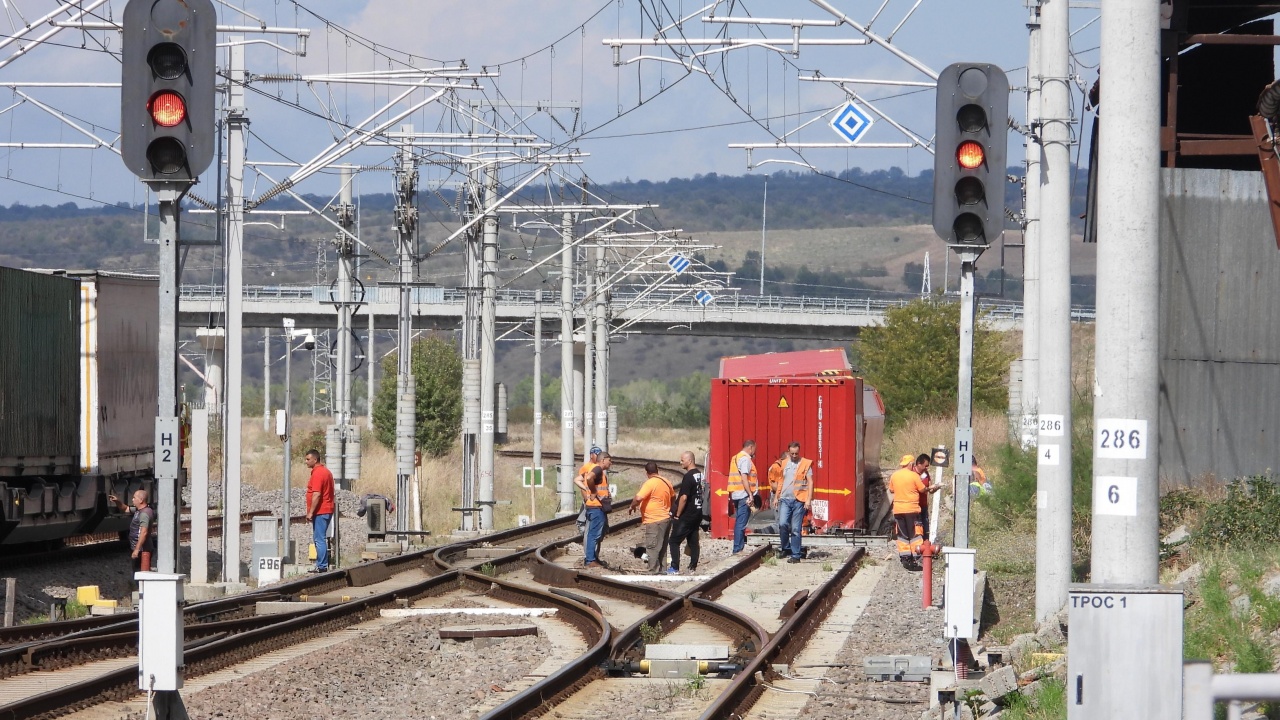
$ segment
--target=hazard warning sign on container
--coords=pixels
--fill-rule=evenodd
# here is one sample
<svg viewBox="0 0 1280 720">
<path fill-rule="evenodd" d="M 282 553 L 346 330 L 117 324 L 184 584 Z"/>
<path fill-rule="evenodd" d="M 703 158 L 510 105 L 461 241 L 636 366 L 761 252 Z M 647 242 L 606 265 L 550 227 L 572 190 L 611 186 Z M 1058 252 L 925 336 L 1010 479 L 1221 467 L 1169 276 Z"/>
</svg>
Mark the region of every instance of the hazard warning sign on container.
<svg viewBox="0 0 1280 720">
<path fill-rule="evenodd" d="M 781 396 L 777 408 L 784 409 L 789 408 L 789 404 L 784 396 Z"/>
</svg>

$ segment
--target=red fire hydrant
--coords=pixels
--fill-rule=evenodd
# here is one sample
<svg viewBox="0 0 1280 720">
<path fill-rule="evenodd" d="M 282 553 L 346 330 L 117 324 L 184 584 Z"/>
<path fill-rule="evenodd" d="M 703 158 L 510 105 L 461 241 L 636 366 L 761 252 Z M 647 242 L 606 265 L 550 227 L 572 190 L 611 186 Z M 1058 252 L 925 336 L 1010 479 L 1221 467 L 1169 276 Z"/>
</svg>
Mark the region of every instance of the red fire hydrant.
<svg viewBox="0 0 1280 720">
<path fill-rule="evenodd" d="M 922 609 L 929 609 L 932 604 L 932 569 L 933 549 L 931 544 L 927 540 L 923 543 L 922 550 L 922 572 L 923 588 Z"/>
</svg>

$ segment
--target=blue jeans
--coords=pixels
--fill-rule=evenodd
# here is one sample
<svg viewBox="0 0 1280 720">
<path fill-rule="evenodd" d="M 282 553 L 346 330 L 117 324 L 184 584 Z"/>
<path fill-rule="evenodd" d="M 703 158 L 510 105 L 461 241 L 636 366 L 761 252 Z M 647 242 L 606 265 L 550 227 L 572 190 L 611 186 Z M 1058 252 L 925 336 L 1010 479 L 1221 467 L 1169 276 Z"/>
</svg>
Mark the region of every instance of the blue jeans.
<svg viewBox="0 0 1280 720">
<path fill-rule="evenodd" d="M 751 496 L 743 498 L 731 500 L 734 504 L 734 525 L 733 554 L 742 551 L 745 546 L 745 537 L 747 524 L 749 520 L 751 512 Z"/>
<path fill-rule="evenodd" d="M 802 555 L 802 528 L 805 511 L 804 503 L 794 499 L 783 499 L 778 508 L 778 523 L 780 539 L 780 550 L 785 554 L 789 554 L 792 558 L 800 559 Z"/>
<path fill-rule="evenodd" d="M 316 570 L 323 571 L 328 570 L 329 560 L 327 538 L 327 531 L 332 518 L 332 514 L 318 514 L 314 516 L 313 529 L 313 539 L 316 549 Z"/>
<path fill-rule="evenodd" d="M 584 541 L 584 563 L 588 564 L 598 562 L 598 551 L 604 530 L 606 517 L 602 508 L 588 506 L 587 511 L 587 529 Z"/>
</svg>

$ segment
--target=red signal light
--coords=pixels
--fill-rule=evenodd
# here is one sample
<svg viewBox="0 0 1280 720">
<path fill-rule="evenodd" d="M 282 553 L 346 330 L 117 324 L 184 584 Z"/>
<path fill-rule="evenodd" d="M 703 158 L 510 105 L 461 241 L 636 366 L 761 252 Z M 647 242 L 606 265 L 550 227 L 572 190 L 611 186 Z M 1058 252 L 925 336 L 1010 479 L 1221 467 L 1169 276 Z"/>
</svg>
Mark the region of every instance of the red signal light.
<svg viewBox="0 0 1280 720">
<path fill-rule="evenodd" d="M 983 165 L 985 161 L 985 151 L 982 145 L 974 141 L 970 140 L 962 143 L 957 150 L 956 156 L 959 164 L 962 168 L 971 170 L 979 167 Z"/>
<path fill-rule="evenodd" d="M 148 110 L 154 122 L 161 127 L 173 127 L 183 122 L 186 118 L 187 113 L 185 100 L 180 94 L 168 90 L 164 90 L 153 95 L 148 104 Z"/>
</svg>

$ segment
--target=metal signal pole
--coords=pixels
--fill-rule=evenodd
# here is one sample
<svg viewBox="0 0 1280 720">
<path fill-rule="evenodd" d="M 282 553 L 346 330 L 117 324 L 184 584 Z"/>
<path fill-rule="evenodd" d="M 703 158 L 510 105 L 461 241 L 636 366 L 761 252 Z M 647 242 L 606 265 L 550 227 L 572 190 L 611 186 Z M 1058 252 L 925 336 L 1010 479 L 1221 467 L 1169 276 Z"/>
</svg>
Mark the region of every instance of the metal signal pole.
<svg viewBox="0 0 1280 720">
<path fill-rule="evenodd" d="M 229 49 L 228 140 L 228 164 L 226 260 L 226 296 L 227 300 L 225 365 L 227 386 L 226 411 L 223 417 L 224 475 L 223 518 L 234 520 L 241 514 L 241 435 L 242 330 L 244 204 L 244 173 L 248 124 L 245 102 L 245 46 L 236 42 L 240 38 L 231 38 L 232 43 Z M 222 579 L 227 582 L 240 582 L 240 532 L 223 533 L 222 547 L 223 559 Z"/>
<path fill-rule="evenodd" d="M 1024 139 L 1026 144 L 1024 181 L 1023 264 L 1022 408 L 1021 424 L 1018 430 L 1019 441 L 1024 448 L 1034 447 L 1036 441 L 1040 362 L 1040 328 L 1041 318 L 1039 310 L 1041 237 L 1040 206 L 1041 145 L 1039 141 L 1041 104 L 1040 82 L 1041 46 L 1039 5 L 1033 3 L 1027 25 L 1029 34 L 1027 74 L 1027 123 L 1032 133 Z"/>
</svg>

